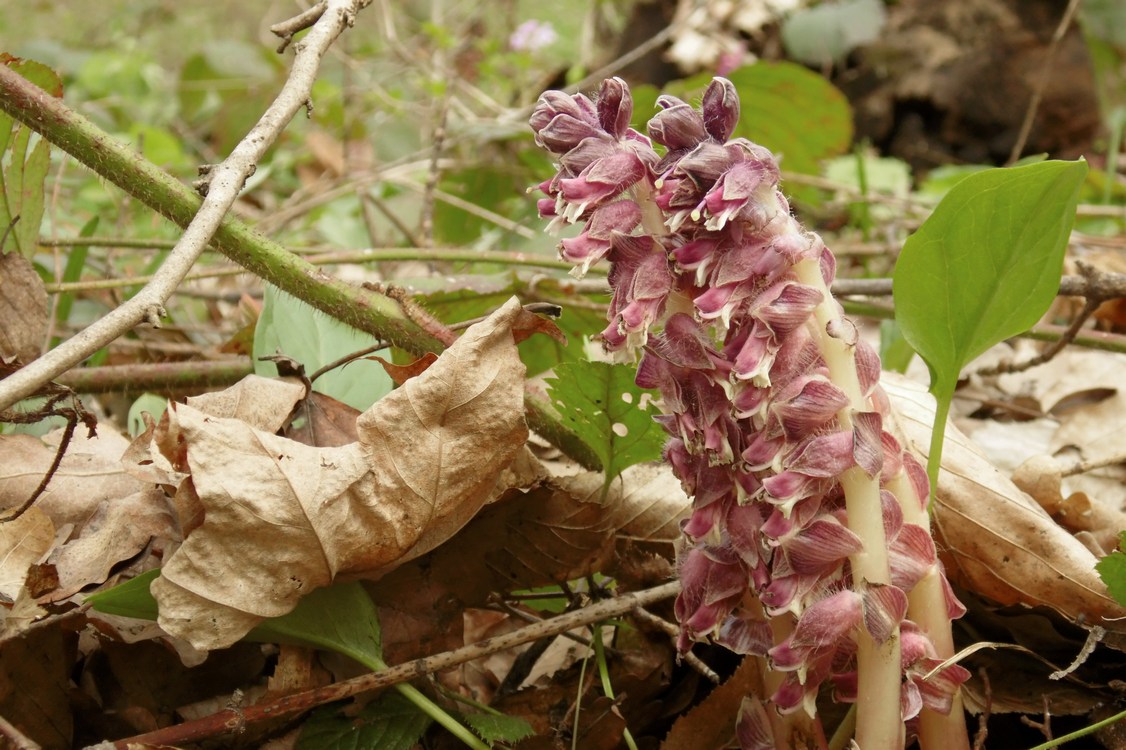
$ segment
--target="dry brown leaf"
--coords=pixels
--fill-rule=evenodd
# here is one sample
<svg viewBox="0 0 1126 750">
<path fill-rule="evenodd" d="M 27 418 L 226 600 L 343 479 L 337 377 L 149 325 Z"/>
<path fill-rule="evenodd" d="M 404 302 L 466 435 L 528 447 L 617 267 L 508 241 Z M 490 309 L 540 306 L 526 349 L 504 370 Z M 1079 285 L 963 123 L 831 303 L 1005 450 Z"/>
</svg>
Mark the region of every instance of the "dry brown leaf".
<svg viewBox="0 0 1126 750">
<path fill-rule="evenodd" d="M 360 442 L 341 447 L 315 448 L 253 428 L 239 420 L 213 417 L 187 405 L 170 412 L 170 429 L 185 443 L 195 491 L 206 510 L 206 518 L 167 563 L 150 588 L 160 604 L 160 623 L 167 631 L 209 650 L 233 643 L 264 618 L 285 614 L 309 591 L 328 584 L 336 575 L 375 576 L 434 548 L 458 531 L 490 497 L 499 476 L 517 454 L 528 436 L 523 417 L 523 370 L 510 329 L 524 311 L 514 298 L 485 321 L 470 328 L 433 366 L 375 404 L 357 420 Z"/>
<path fill-rule="evenodd" d="M 145 485 L 125 473 L 120 458 L 129 443 L 127 439 L 108 430 L 102 430 L 97 438 L 87 438 L 83 430 L 78 430 L 74 435 L 61 463 L 46 490 L 34 505 L 50 516 L 57 529 L 68 523 L 81 527 L 101 504 L 145 489 Z M 61 430 L 57 430 L 40 439 L 25 435 L 0 436 L 0 508 L 16 507 L 28 498 L 40 482 L 54 459 Z"/>
<path fill-rule="evenodd" d="M 55 527 L 50 518 L 38 508 L 33 506 L 18 518 L 0 525 L 0 594 L 8 601 L 14 601 L 27 576 L 29 566 L 39 561 L 53 545 L 55 536 Z"/>
<path fill-rule="evenodd" d="M 356 420 L 360 413 L 357 409 L 324 394 L 314 391 L 309 394 L 298 413 L 304 418 L 298 427 L 287 429 L 285 433 L 289 438 L 308 445 L 323 446 L 341 446 L 358 441 L 359 437 L 356 430 Z"/>
<path fill-rule="evenodd" d="M 612 483 L 604 502 L 606 520 L 620 536 L 640 541 L 674 543 L 681 537 L 680 522 L 688 516 L 691 510 L 691 503 L 669 465 L 662 463 L 637 464 L 628 468 Z M 558 478 L 559 486 L 585 501 L 597 501 L 602 489 L 603 475 L 594 471 Z"/>
<path fill-rule="evenodd" d="M 267 378 L 255 375 L 249 375 L 236 384 L 222 391 L 186 398 L 187 404 L 212 416 L 237 419 L 266 432 L 276 432 L 284 426 L 294 408 L 307 394 L 303 384 L 295 378 Z"/>
<path fill-rule="evenodd" d="M 47 296 L 43 282 L 29 260 L 15 251 L 0 255 L 0 359 L 18 358 L 22 363 L 27 363 L 38 357 L 47 332 Z"/>
<path fill-rule="evenodd" d="M 57 568 L 59 579 L 58 588 L 40 601 L 62 601 L 89 585 L 106 581 L 114 566 L 137 555 L 154 539 L 175 540 L 179 538 L 178 524 L 162 490 L 150 488 L 104 504 L 97 509 L 85 525 L 79 537 L 68 542 L 54 551 L 47 560 Z"/>
<path fill-rule="evenodd" d="M 1095 571 L 1096 559 L 1082 543 L 1053 521 L 1039 505 L 990 464 L 963 434 L 948 424 L 936 505 L 935 523 L 939 534 L 939 545 L 951 577 L 969 589 L 1002 604 L 1044 605 L 1056 610 L 1075 623 L 1086 625 L 1099 624 L 1114 632 L 1126 632 L 1124 623 L 1112 621 L 1126 614 L 1107 594 L 1105 586 Z M 920 453 L 926 453 L 934 414 L 933 400 L 921 385 L 885 375 L 883 382 L 909 443 Z"/>
</svg>

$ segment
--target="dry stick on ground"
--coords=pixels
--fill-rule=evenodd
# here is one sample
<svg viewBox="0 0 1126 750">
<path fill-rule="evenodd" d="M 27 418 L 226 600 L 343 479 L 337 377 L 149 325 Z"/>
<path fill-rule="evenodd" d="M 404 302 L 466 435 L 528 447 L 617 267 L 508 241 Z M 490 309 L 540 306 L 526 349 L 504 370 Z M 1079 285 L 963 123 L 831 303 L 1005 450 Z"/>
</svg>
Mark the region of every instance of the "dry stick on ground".
<svg viewBox="0 0 1126 750">
<path fill-rule="evenodd" d="M 247 726 L 258 722 L 288 716 L 326 704 L 424 676 L 551 635 L 556 635 L 603 620 L 624 615 L 635 609 L 677 596 L 681 589 L 680 581 L 673 581 L 650 589 L 621 595 L 520 629 L 498 637 L 483 640 L 467 646 L 323 687 L 284 697 L 264 704 L 224 710 L 200 719 L 137 736 L 116 741 L 112 744 L 120 750 L 139 745 L 177 745 L 244 731 Z"/>
<path fill-rule="evenodd" d="M 207 194 L 194 217 L 154 278 L 134 297 L 56 348 L 0 382 L 0 410 L 35 392 L 38 388 L 144 321 L 157 325 L 164 314 L 164 304 L 180 284 L 212 239 L 258 161 L 298 111 L 307 105 L 322 57 L 339 34 L 352 23 L 357 10 L 364 5 L 364 0 L 330 0 L 324 14 L 298 46 L 290 74 L 280 93 L 255 126 L 224 161 L 211 170 Z M 27 88 L 13 86 L 11 79 L 20 77 L 6 66 L 0 66 L 0 82 L 5 84 L 0 106 L 18 120 L 50 118 L 53 112 L 44 109 L 42 98 L 19 97 Z"/>
</svg>

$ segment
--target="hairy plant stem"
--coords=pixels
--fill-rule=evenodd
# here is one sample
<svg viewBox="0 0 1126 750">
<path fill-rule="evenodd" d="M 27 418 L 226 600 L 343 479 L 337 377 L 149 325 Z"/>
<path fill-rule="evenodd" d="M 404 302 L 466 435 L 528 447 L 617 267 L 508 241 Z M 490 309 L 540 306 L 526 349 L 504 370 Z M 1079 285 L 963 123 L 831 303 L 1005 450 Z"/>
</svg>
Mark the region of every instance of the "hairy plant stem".
<svg viewBox="0 0 1126 750">
<path fill-rule="evenodd" d="M 857 634 L 858 691 L 856 740 L 861 748 L 902 748 L 905 738 L 900 713 L 901 662 L 898 629 L 882 643 L 877 643 L 862 627 Z M 887 542 L 881 508 L 879 475 L 869 477 L 860 467 L 851 467 L 840 478 L 845 495 L 848 527 L 863 541 L 863 550 L 850 557 L 853 580 L 859 592 L 866 584 L 891 584 Z M 794 271 L 798 281 L 822 291 L 822 302 L 814 309 L 815 328 L 812 332 L 828 368 L 831 381 L 845 392 L 851 402 L 837 414 L 842 427 L 847 430 L 852 428 L 854 412 L 872 410 L 862 394 L 852 346 L 828 335 L 828 324 L 839 319 L 832 296 L 824 282 L 818 260 L 804 260 L 795 265 Z"/>
</svg>

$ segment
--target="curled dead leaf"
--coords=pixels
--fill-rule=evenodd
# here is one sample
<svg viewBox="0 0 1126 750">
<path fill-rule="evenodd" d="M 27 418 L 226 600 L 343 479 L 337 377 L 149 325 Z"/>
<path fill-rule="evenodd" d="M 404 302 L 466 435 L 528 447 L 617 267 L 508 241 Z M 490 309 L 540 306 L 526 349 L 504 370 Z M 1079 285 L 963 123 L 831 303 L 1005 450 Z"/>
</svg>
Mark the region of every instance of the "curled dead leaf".
<svg viewBox="0 0 1126 750">
<path fill-rule="evenodd" d="M 486 320 L 472 327 L 426 371 L 379 401 L 356 421 L 360 441 L 341 447 L 315 448 L 256 429 L 240 420 L 211 416 L 188 405 L 169 413 L 169 428 L 186 447 L 193 487 L 206 511 L 205 519 L 167 563 L 151 589 L 160 606 L 160 625 L 198 647 L 212 649 L 231 644 L 264 618 L 288 613 L 302 596 L 342 575 L 361 577 L 379 575 L 440 545 L 471 519 L 491 496 L 499 475 L 509 465 L 528 437 L 523 418 L 524 365 L 519 360 L 511 329 L 524 311 L 514 298 Z"/>
<path fill-rule="evenodd" d="M 1126 633 L 1126 623 L 1114 620 L 1126 617 L 1126 613 L 1108 594 L 1095 569 L 1096 558 L 1083 544 L 1054 521 L 1047 512 L 984 458 L 974 444 L 952 425 L 948 425 L 934 514 L 939 547 L 952 579 L 975 592 L 1004 605 L 1048 606 L 1079 625 L 1101 624 L 1110 632 Z M 885 374 L 883 382 L 909 444 L 925 455 L 934 416 L 933 400 L 921 385 Z"/>
</svg>

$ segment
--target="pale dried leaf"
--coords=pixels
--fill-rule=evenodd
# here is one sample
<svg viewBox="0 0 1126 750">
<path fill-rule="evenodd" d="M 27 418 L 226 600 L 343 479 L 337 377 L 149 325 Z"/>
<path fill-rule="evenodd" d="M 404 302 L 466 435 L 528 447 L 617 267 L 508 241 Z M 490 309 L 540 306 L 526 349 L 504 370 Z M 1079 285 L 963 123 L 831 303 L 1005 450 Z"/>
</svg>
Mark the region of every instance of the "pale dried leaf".
<svg viewBox="0 0 1126 750">
<path fill-rule="evenodd" d="M 180 539 L 177 524 L 163 491 L 150 488 L 100 506 L 86 524 L 78 538 L 69 541 L 50 555 L 48 562 L 56 566 L 59 579 L 58 589 L 40 601 L 62 601 L 89 585 L 104 582 L 116 565 L 137 555 L 145 549 L 153 538 L 174 541 Z"/>
<path fill-rule="evenodd" d="M 948 425 L 935 511 L 935 524 L 940 536 L 939 545 L 952 578 L 976 593 L 1003 604 L 1045 605 L 1077 623 L 1104 625 L 1109 631 L 1124 632 L 1126 625 L 1110 620 L 1126 616 L 1126 612 L 1113 601 L 1095 570 L 1096 559 L 1086 547 L 1056 523 L 1040 506 L 982 457 L 970 440 Z M 933 400 L 919 384 L 885 375 L 883 382 L 910 445 L 920 453 L 925 453 L 934 416 Z"/>
<path fill-rule="evenodd" d="M 314 448 L 252 428 L 240 420 L 211 417 L 191 407 L 179 407 L 170 416 L 170 428 L 185 444 L 195 490 L 206 511 L 205 521 L 170 559 L 151 588 L 160 605 L 162 627 L 202 648 L 218 648 L 234 642 L 262 619 L 288 613 L 303 595 L 341 575 L 376 576 L 435 547 L 457 532 L 490 497 L 501 471 L 511 462 L 528 436 L 523 419 L 523 368 L 510 331 L 524 311 L 515 298 L 487 319 L 471 328 L 426 372 L 380 400 L 358 419 L 359 443 L 333 448 Z"/>
<path fill-rule="evenodd" d="M 120 458 L 129 443 L 127 439 L 109 430 L 102 430 L 97 437 L 87 440 L 84 429 L 76 431 L 61 463 L 46 490 L 34 505 L 49 516 L 57 528 L 72 522 L 79 529 L 102 503 L 144 490 L 147 486 L 125 473 Z M 46 435 L 42 440 L 24 435 L 0 436 L 0 508 L 16 507 L 24 502 L 37 487 L 53 461 L 61 430 Z"/>
<path fill-rule="evenodd" d="M 50 518 L 41 510 L 33 506 L 16 519 L 0 525 L 0 593 L 7 601 L 14 601 L 26 579 L 29 566 L 39 561 L 53 545 L 55 534 L 55 528 Z"/>
<path fill-rule="evenodd" d="M 603 479 L 600 473 L 587 472 L 557 479 L 559 486 L 585 501 L 600 502 L 604 505 L 607 522 L 615 529 L 618 535 L 636 540 L 673 543 L 681 537 L 680 522 L 688 516 L 691 510 L 691 503 L 669 465 L 662 462 L 635 465 L 627 469 L 611 485 L 604 501 L 598 501 Z"/>
<path fill-rule="evenodd" d="M 0 359 L 17 358 L 25 364 L 38 357 L 46 335 L 48 305 L 44 283 L 28 259 L 15 251 L 0 255 Z"/>
<path fill-rule="evenodd" d="M 306 395 L 304 385 L 296 378 L 267 378 L 252 374 L 222 391 L 186 398 L 187 404 L 211 416 L 239 419 L 258 429 L 268 432 L 276 432 L 285 424 L 294 408 Z"/>
</svg>

